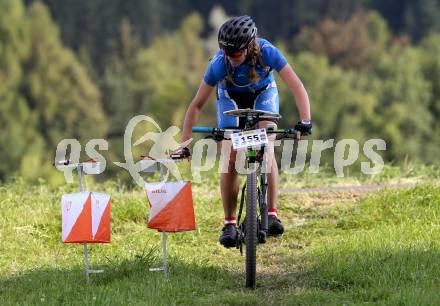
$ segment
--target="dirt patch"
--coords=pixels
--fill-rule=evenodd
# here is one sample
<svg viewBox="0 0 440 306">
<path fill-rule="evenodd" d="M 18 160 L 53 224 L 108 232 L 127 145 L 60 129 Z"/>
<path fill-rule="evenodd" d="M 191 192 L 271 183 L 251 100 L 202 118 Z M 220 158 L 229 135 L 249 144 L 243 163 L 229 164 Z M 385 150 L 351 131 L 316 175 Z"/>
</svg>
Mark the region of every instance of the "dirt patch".
<svg viewBox="0 0 440 306">
<path fill-rule="evenodd" d="M 402 184 L 386 184 L 364 185 L 338 186 L 321 187 L 313 188 L 286 188 L 280 189 L 279 193 L 283 194 L 284 193 L 336 193 L 340 194 L 341 193 L 347 193 L 354 194 L 370 192 L 375 192 L 379 191 L 383 189 L 403 189 L 414 188 L 416 185 L 416 183 L 406 183 Z"/>
<path fill-rule="evenodd" d="M 322 208 L 327 208 L 333 206 L 333 205 L 347 202 L 351 203 L 356 201 L 366 195 L 362 193 L 336 192 L 330 193 L 286 193 L 280 194 L 280 200 L 284 203 L 290 203 L 297 206 L 301 207 L 301 209 L 313 208 L 317 209 Z M 287 208 L 291 205 L 287 204 Z"/>
</svg>

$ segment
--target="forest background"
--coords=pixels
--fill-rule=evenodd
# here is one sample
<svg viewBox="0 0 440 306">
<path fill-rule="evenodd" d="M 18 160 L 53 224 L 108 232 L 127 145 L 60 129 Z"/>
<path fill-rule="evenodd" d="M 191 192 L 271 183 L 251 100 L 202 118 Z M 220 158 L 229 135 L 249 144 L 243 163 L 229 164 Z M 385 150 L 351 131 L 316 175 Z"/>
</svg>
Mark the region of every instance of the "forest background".
<svg viewBox="0 0 440 306">
<path fill-rule="evenodd" d="M 43 179 L 58 184 L 63 176 L 52 167 L 57 145 L 64 138 L 77 138 L 83 146 L 92 138 L 104 138 L 110 143 L 106 156 L 109 162 L 123 160 L 123 136 L 126 125 L 133 116 L 141 114 L 152 116 L 164 130 L 171 125 L 181 127 L 186 109 L 196 91 L 206 67 L 217 48 L 217 29 L 229 16 L 248 14 L 257 22 L 259 36 L 269 40 L 281 49 L 304 83 L 311 100 L 314 129 L 313 139 L 333 139 L 354 138 L 362 144 L 366 139 L 379 138 L 386 140 L 387 150 L 380 153 L 387 163 L 398 165 L 410 161 L 426 164 L 439 164 L 440 146 L 440 14 L 440 0 L 374 0 L 354 1 L 350 0 L 202 1 L 181 0 L 171 1 L 145 0 L 83 0 L 73 1 L 51 0 L 38 1 L 0 0 L 0 160 L 0 180 L 5 181 L 18 176 L 31 180 Z M 282 121 L 281 126 L 290 127 L 298 120 L 294 98 L 279 81 Z M 215 125 L 215 96 L 203 111 L 199 124 Z M 111 177 L 118 169 L 110 166 L 104 177 Z M 323 157 L 331 165 L 331 154 Z"/>
</svg>

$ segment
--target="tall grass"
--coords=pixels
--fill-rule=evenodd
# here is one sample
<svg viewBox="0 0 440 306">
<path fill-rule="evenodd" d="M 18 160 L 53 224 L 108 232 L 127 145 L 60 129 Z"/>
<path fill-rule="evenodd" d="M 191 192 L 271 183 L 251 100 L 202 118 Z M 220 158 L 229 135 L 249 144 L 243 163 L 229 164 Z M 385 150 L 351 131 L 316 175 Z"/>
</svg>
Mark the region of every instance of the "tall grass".
<svg viewBox="0 0 440 306">
<path fill-rule="evenodd" d="M 92 275 L 90 285 L 85 282 L 82 245 L 62 244 L 60 198 L 63 193 L 76 192 L 75 186 L 53 189 L 43 183 L 31 186 L 20 180 L 0 187 L 0 305 L 241 305 L 312 305 L 335 304 L 433 305 L 440 302 L 440 253 L 440 190 L 434 185 L 425 184 L 409 190 L 391 190 L 361 197 L 348 194 L 305 195 L 287 194 L 280 196 L 280 213 L 287 232 L 281 237 L 272 239 L 258 248 L 258 288 L 254 291 L 243 289 L 243 275 L 244 259 L 236 249 L 224 249 L 217 243 L 222 223 L 222 210 L 217 181 L 214 175 L 208 182 L 193 185 L 197 227 L 193 232 L 170 234 L 168 239 L 170 273 L 168 282 L 164 280 L 162 274 L 150 272 L 148 268 L 161 265 L 160 234 L 145 227 L 148 210 L 143 190 L 127 190 L 113 183 L 89 185 L 92 189 L 112 194 L 112 244 L 90 246 L 91 266 L 103 268 L 104 274 Z"/>
</svg>

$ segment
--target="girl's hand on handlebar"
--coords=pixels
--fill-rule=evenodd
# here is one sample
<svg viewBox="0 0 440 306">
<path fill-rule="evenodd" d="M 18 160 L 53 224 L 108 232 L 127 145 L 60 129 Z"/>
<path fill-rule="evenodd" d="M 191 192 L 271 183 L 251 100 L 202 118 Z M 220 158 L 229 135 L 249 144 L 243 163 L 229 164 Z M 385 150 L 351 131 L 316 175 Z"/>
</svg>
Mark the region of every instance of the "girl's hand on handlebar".
<svg viewBox="0 0 440 306">
<path fill-rule="evenodd" d="M 299 132 L 301 136 L 311 135 L 312 133 L 312 124 L 311 120 L 302 120 L 296 124 L 294 128 Z"/>
</svg>

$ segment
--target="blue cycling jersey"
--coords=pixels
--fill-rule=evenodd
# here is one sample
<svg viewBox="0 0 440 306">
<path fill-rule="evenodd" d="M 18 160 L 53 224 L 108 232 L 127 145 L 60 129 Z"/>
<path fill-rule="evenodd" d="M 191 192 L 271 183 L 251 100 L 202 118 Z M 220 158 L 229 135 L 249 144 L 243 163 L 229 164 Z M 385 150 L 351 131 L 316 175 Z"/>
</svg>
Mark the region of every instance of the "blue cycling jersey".
<svg viewBox="0 0 440 306">
<path fill-rule="evenodd" d="M 210 63 L 204 75 L 204 82 L 211 86 L 218 84 L 220 88 L 233 92 L 245 92 L 250 90 L 246 87 L 238 87 L 231 84 L 226 85 L 221 82 L 227 75 L 227 59 L 222 50 L 218 50 L 216 54 Z M 281 52 L 268 41 L 262 38 L 257 38 L 260 45 L 260 49 L 262 54 L 262 59 L 265 65 L 279 72 L 287 63 L 286 59 Z M 248 59 L 244 63 L 237 67 L 233 67 L 231 72 L 234 82 L 238 85 L 242 86 L 250 83 L 248 77 L 250 64 Z M 262 88 L 274 81 L 274 77 L 272 71 L 268 74 L 257 62 L 256 70 L 261 78 L 258 83 L 253 83 L 248 86 L 254 90 L 257 90 Z"/>
</svg>

